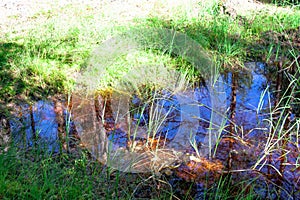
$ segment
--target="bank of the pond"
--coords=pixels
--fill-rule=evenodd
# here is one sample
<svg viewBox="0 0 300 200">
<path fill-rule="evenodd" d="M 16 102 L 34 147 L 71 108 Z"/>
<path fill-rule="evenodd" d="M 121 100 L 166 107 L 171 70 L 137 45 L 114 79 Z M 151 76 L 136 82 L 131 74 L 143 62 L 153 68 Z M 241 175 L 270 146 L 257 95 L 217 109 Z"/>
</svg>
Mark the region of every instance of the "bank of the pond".
<svg viewBox="0 0 300 200">
<path fill-rule="evenodd" d="M 232 71 L 222 74 L 226 93 L 226 103 L 230 110 L 227 114 L 224 126 L 220 136 L 220 140 L 214 150 L 214 159 L 208 160 L 205 156 L 199 157 L 199 153 L 205 144 L 205 136 L 208 132 L 211 110 L 202 110 L 200 105 L 209 108 L 211 99 L 203 94 L 204 88 L 194 88 L 192 96 L 197 98 L 193 101 L 187 101 L 194 105 L 199 104 L 192 109 L 200 109 L 198 120 L 199 126 L 195 135 L 195 143 L 198 147 L 187 145 L 185 140 L 192 141 L 189 137 L 180 137 L 176 136 L 184 134 L 184 130 L 179 128 L 184 122 L 182 116 L 186 110 L 182 110 L 182 103 L 178 103 L 175 97 L 166 98 L 166 92 L 155 92 L 154 104 L 162 106 L 158 112 L 163 112 L 163 121 L 156 129 L 149 132 L 149 127 L 153 110 L 147 107 L 152 106 L 148 99 L 140 99 L 138 95 L 133 95 L 131 105 L 137 108 L 130 111 L 129 116 L 132 121 L 131 133 L 126 121 L 122 121 L 113 115 L 111 105 L 114 100 L 111 91 L 102 92 L 102 97 L 87 99 L 74 94 L 70 101 L 62 101 L 55 98 L 45 101 L 38 101 L 30 106 L 25 104 L 15 107 L 15 117 L 9 120 L 12 144 L 22 152 L 29 149 L 40 152 L 47 159 L 54 159 L 69 154 L 78 156 L 74 162 L 79 162 L 82 156 L 88 156 L 86 162 L 100 161 L 99 166 L 122 173 L 147 175 L 155 172 L 170 184 L 173 189 L 179 190 L 178 180 L 187 184 L 198 183 L 190 193 L 196 196 L 203 197 L 203 191 L 208 188 L 215 189 L 215 182 L 230 181 L 233 188 L 242 189 L 246 184 L 249 190 L 242 194 L 238 192 L 234 195 L 248 195 L 258 198 L 263 198 L 268 195 L 287 198 L 297 197 L 297 175 L 297 140 L 289 140 L 278 150 L 271 148 L 267 150 L 272 152 L 272 167 L 278 171 L 269 170 L 269 165 L 262 164 L 263 160 L 267 162 L 268 158 L 263 156 L 266 149 L 265 143 L 272 137 L 268 133 L 275 134 L 266 120 L 273 116 L 272 110 L 280 97 L 276 95 L 269 96 L 263 93 L 272 91 L 278 81 L 271 79 L 272 75 L 266 70 L 267 64 L 259 63 L 246 63 L 247 70 L 239 72 Z M 103 149 L 104 141 L 110 143 L 110 150 Z M 177 139 L 175 147 L 168 145 Z M 267 186 L 272 189 L 266 194 Z M 243 180 L 245 185 L 239 185 Z M 265 185 L 258 184 L 263 181 Z M 100 136 L 103 130 L 104 136 Z M 287 133 L 292 136 L 293 132 Z M 279 159 L 284 156 L 285 160 Z M 277 143 L 281 143 L 279 138 Z M 288 149 L 288 154 L 284 153 Z M 28 159 L 37 159 L 33 157 Z M 99 100 L 98 104 L 94 103 Z M 87 150 L 87 154 L 83 152 Z"/>
<path fill-rule="evenodd" d="M 299 91 L 300 13 L 299 6 L 282 7 L 245 0 L 242 5 L 239 1 L 188 1 L 162 1 L 158 0 L 144 1 L 59 1 L 55 2 L 29 0 L 1 1 L 0 7 L 0 69 L 0 199 L 52 199 L 115 199 L 149 198 L 158 199 L 219 199 L 279 199 L 299 199 Z M 82 93 L 76 100 L 73 92 L 76 80 L 88 67 L 88 59 L 100 45 L 131 30 L 151 30 L 151 28 L 176 30 L 197 42 L 221 72 L 226 96 L 226 116 L 223 124 L 210 124 L 211 111 L 210 98 L 196 68 L 190 60 L 174 55 L 170 49 L 148 48 L 126 55 L 116 55 L 117 59 L 105 66 L 105 73 L 99 82 L 103 92 L 116 85 L 133 66 L 166 66 L 185 75 L 190 87 L 181 94 L 189 94 L 190 100 L 146 84 L 137 89 L 146 94 L 136 94 L 130 98 L 129 121 L 120 121 L 113 109 L 109 110 L 110 99 L 103 96 L 87 100 Z M 220 133 L 217 144 L 209 156 L 198 156 L 200 151 L 207 148 L 205 138 L 217 126 Z M 180 129 L 181 133 L 193 130 L 196 135 L 178 134 L 183 109 L 204 114 L 188 118 L 186 114 L 184 120 L 196 123 L 198 128 L 188 125 Z M 243 64 L 249 61 L 263 61 L 255 65 Z M 55 99 L 50 97 L 57 94 L 69 94 Z M 130 127 L 135 129 L 136 134 L 128 135 Z M 104 151 L 107 144 L 112 145 L 109 153 Z M 94 133 L 91 138 L 84 133 Z M 168 146 L 175 139 L 176 145 Z M 154 93 L 156 100 L 150 103 Z M 110 153 L 115 153 L 116 157 L 112 158 Z M 105 61 L 105 56 L 97 58 Z M 117 148 L 123 150 L 116 153 Z"/>
</svg>

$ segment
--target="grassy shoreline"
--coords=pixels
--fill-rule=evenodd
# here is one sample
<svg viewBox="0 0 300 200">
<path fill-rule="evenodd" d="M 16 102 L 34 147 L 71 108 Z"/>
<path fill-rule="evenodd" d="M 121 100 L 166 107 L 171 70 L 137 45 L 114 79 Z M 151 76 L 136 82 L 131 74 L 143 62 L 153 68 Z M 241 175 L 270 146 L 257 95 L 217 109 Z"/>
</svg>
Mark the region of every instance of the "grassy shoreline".
<svg viewBox="0 0 300 200">
<path fill-rule="evenodd" d="M 61 8 L 63 14 L 59 15 L 59 10 L 50 10 L 46 13 L 36 14 L 38 18 L 48 17 L 49 19 L 28 29 L 16 32 L 12 31 L 5 34 L 0 43 L 1 47 L 0 57 L 2 69 L 1 74 L 2 78 L 0 99 L 9 101 L 19 95 L 40 97 L 51 94 L 65 93 L 71 88 L 77 74 L 84 65 L 86 60 L 97 45 L 114 35 L 129 30 L 130 26 L 170 28 L 186 34 L 200 44 L 208 53 L 212 55 L 221 68 L 230 68 L 243 67 L 244 61 L 262 61 L 266 62 L 280 60 L 275 56 L 280 54 L 280 58 L 290 57 L 289 51 L 299 52 L 299 48 L 292 45 L 297 42 L 296 36 L 300 22 L 300 10 L 296 8 L 292 10 L 275 10 L 261 10 L 247 13 L 243 16 L 235 18 L 226 14 L 222 14 L 221 7 L 216 2 L 205 9 L 198 18 L 188 16 L 188 13 L 175 13 L 166 19 L 160 15 L 143 19 L 136 19 L 134 24 L 123 23 L 101 25 L 101 21 L 105 21 L 105 17 L 100 17 L 92 12 L 85 13 L 84 9 L 78 10 L 78 14 L 68 20 L 64 17 L 78 7 Z M 35 16 L 28 20 L 35 21 Z M 90 7 L 86 5 L 85 10 Z"/>
<path fill-rule="evenodd" d="M 14 103 L 29 102 L 59 94 L 67 94 L 74 89 L 74 84 L 78 75 L 86 66 L 86 61 L 97 47 L 109 39 L 134 28 L 165 28 L 175 30 L 188 36 L 199 43 L 206 52 L 210 55 L 220 70 L 232 69 L 238 71 L 244 68 L 244 63 L 248 61 L 264 61 L 270 66 L 270 70 L 279 66 L 283 69 L 288 69 L 291 86 L 286 92 L 294 91 L 285 95 L 285 99 L 275 105 L 274 112 L 288 113 L 290 103 L 299 103 L 298 90 L 300 65 L 299 60 L 300 44 L 299 40 L 300 28 L 300 5 L 280 7 L 274 5 L 260 4 L 254 6 L 260 6 L 253 10 L 242 12 L 227 7 L 220 1 L 193 4 L 187 6 L 167 4 L 156 0 L 151 9 L 142 3 L 138 5 L 132 2 L 112 3 L 104 2 L 100 5 L 96 2 L 84 4 L 67 4 L 49 9 L 38 11 L 24 20 L 16 15 L 7 18 L 6 31 L 0 34 L 0 98 L 1 120 L 9 117 Z M 94 160 L 89 153 L 79 148 L 73 153 L 57 155 L 49 155 L 39 148 L 28 150 L 19 150 L 12 146 L 7 152 L 3 152 L 5 145 L 0 143 L 0 199 L 100 199 L 131 199 L 137 196 L 161 199 L 169 199 L 173 197 L 192 199 L 197 187 L 193 182 L 180 183 L 185 187 L 185 193 L 177 192 L 164 177 L 152 174 L 144 175 L 130 175 L 112 171 Z M 115 63 L 107 69 L 108 73 L 102 81 L 103 87 L 112 85 L 116 79 L 121 79 L 123 74 L 130 70 L 133 65 L 150 65 L 159 63 L 172 68 L 188 69 L 191 65 L 184 60 L 166 53 L 147 49 L 128 56 L 118 57 Z M 236 186 L 240 191 L 233 195 L 230 191 L 229 177 L 222 179 L 211 188 L 204 192 L 204 198 L 209 199 L 221 198 L 226 199 L 237 199 L 242 198 L 253 199 L 262 198 L 254 192 L 255 183 L 253 186 L 245 181 L 246 189 L 241 186 Z M 284 149 L 285 141 L 290 141 L 289 136 L 299 138 L 299 134 L 294 134 L 293 130 L 284 130 L 287 115 L 280 115 L 279 120 L 270 121 L 272 129 L 264 152 L 269 153 L 278 149 Z M 299 156 L 296 162 L 295 170 L 299 170 Z M 15 27 L 9 25 L 10 20 L 16 22 Z M 119 8 L 120 10 L 110 13 L 111 8 Z M 133 14 L 128 13 L 126 9 L 132 9 Z M 296 122 L 290 126 L 295 127 L 300 122 Z M 257 166 L 261 164 L 258 159 Z M 265 154 L 262 159 L 269 155 Z M 214 196 L 213 192 L 220 197 Z M 279 139 L 274 142 L 274 138 Z"/>
</svg>

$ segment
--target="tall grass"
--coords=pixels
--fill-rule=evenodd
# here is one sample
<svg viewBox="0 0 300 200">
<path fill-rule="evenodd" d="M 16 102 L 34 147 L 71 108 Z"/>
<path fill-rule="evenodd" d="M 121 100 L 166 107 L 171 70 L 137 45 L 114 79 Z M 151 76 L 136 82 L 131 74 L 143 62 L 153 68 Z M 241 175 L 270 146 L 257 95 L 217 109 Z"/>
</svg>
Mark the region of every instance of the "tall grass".
<svg viewBox="0 0 300 200">
<path fill-rule="evenodd" d="M 214 59 L 220 69 L 243 67 L 243 62 L 248 60 L 255 59 L 271 58 L 274 54 L 274 47 L 277 48 L 275 54 L 280 55 L 287 52 L 294 60 L 298 59 L 299 50 L 284 47 L 275 40 L 267 41 L 263 35 L 269 32 L 274 33 L 288 33 L 288 30 L 299 27 L 300 21 L 300 12 L 297 4 L 290 10 L 278 10 L 274 13 L 270 10 L 255 12 L 235 19 L 221 12 L 221 6 L 220 1 L 199 2 L 201 9 L 197 17 L 191 15 L 189 8 L 182 9 L 168 15 L 167 20 L 154 12 L 146 19 L 138 19 L 133 23 L 127 23 L 120 19 L 107 19 L 104 14 L 88 13 L 92 8 L 86 5 L 81 8 L 69 6 L 47 13 L 41 12 L 31 17 L 25 25 L 18 26 L 0 37 L 0 102 L 4 105 L 19 98 L 23 99 L 30 98 L 36 99 L 59 93 L 67 93 L 73 87 L 78 73 L 86 68 L 86 60 L 92 54 L 92 50 L 104 41 L 112 36 L 127 31 L 133 25 L 145 28 L 168 28 L 176 30 L 187 35 L 199 43 Z M 76 153 L 49 154 L 39 147 L 28 150 L 20 150 L 12 145 L 8 151 L 0 154 L 0 199 L 95 199 L 99 198 L 112 199 L 130 199 L 140 195 L 150 188 L 150 192 L 143 196 L 164 199 L 174 197 L 174 191 L 166 181 L 137 175 L 130 175 L 110 170 L 93 159 L 89 153 L 77 148 Z M 300 122 L 296 116 L 291 122 L 287 113 L 291 107 L 297 108 L 299 104 L 299 62 L 295 61 L 296 69 L 294 73 L 287 74 L 289 85 L 275 107 L 270 107 L 270 116 L 266 121 L 270 127 L 266 134 L 267 140 L 260 157 L 252 168 L 258 170 L 269 166 L 281 177 L 282 171 L 268 161 L 269 156 L 278 151 L 286 152 L 283 156 L 289 155 L 284 145 L 287 141 L 299 144 L 299 132 Z M 104 69 L 106 73 L 99 82 L 102 88 L 116 87 L 125 75 L 135 66 L 161 66 L 176 70 L 184 74 L 190 82 L 199 81 L 194 74 L 198 72 L 186 60 L 156 49 L 145 49 L 136 53 L 120 56 Z M 220 179 L 212 189 L 207 191 L 205 198 L 210 199 L 243 198 L 254 199 L 255 195 L 254 186 L 247 192 L 232 193 L 233 188 L 240 188 L 227 184 L 229 180 Z M 148 136 L 154 136 L 163 124 L 169 111 L 164 112 L 155 103 L 156 97 L 147 102 L 150 107 L 150 121 L 147 126 Z M 299 156 L 293 169 L 299 169 Z M 191 142 L 197 152 L 196 143 L 192 138 Z M 283 1 L 284 6 L 288 5 L 291 1 Z M 187 85 L 183 80 L 180 87 Z M 266 91 L 265 95 L 269 95 L 271 100 L 271 94 Z M 156 96 L 160 90 L 154 90 Z M 65 120 L 70 123 L 70 117 Z M 289 127 L 284 126 L 289 121 Z M 164 184 L 164 189 L 158 189 Z M 141 113 L 146 111 L 142 108 Z"/>
</svg>

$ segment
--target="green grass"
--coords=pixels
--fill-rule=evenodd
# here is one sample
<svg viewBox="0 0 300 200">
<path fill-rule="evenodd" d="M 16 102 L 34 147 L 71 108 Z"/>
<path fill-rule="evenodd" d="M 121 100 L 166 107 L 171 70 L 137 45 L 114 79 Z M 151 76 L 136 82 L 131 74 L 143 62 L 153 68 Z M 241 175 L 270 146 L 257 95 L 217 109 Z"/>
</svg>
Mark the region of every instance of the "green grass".
<svg viewBox="0 0 300 200">
<path fill-rule="evenodd" d="M 121 26 L 112 28 L 111 26 L 102 27 L 96 24 L 103 19 L 97 19 L 88 13 L 84 14 L 82 10 L 76 10 L 76 7 L 72 7 L 65 10 L 53 10 L 48 12 L 54 14 L 48 19 L 39 23 L 40 18 L 44 18 L 47 13 L 36 14 L 38 17 L 32 17 L 30 21 L 21 30 L 17 29 L 0 36 L 0 54 L 1 80 L 0 84 L 1 90 L 0 96 L 3 101 L 13 101 L 16 96 L 22 95 L 23 98 L 27 97 L 35 99 L 40 98 L 58 93 L 65 93 L 69 91 L 74 84 L 75 77 L 94 48 L 113 33 L 114 34 L 123 29 Z M 71 15 L 74 10 L 83 15 L 82 19 L 79 14 L 76 18 L 64 19 L 65 12 Z"/>
<path fill-rule="evenodd" d="M 299 27 L 300 21 L 300 9 L 296 9 L 293 11 L 281 11 L 271 14 L 268 12 L 261 11 L 256 13 L 249 14 L 239 19 L 234 20 L 229 16 L 216 13 L 205 15 L 200 18 L 196 18 L 191 20 L 184 18 L 177 20 L 166 20 L 158 18 L 149 19 L 146 24 L 151 26 L 171 28 L 184 33 L 201 44 L 204 49 L 216 56 L 218 61 L 226 67 L 243 66 L 243 62 L 244 62 L 250 59 L 262 60 L 269 50 L 269 45 L 274 45 L 276 41 L 269 40 L 267 46 L 261 46 L 259 40 L 265 40 L 262 35 L 266 32 L 271 31 L 275 33 L 286 33 L 287 30 Z M 282 47 L 280 54 L 281 53 L 288 50 Z"/>
<path fill-rule="evenodd" d="M 129 22 L 96 12 L 89 6 L 78 7 L 70 5 L 60 9 L 40 12 L 31 17 L 25 25 L 15 27 L 9 32 L 0 36 L 0 106 L 9 118 L 9 114 L 7 104 L 19 100 L 34 100 L 44 98 L 58 93 L 65 94 L 74 89 L 74 84 L 79 72 L 87 67 L 87 59 L 94 54 L 93 50 L 109 38 L 135 29 L 164 28 L 173 29 L 185 34 L 199 43 L 215 63 L 220 70 L 228 68 L 240 69 L 245 61 L 277 61 L 281 58 L 287 58 L 290 63 L 298 57 L 300 49 L 293 45 L 295 38 L 289 38 L 289 32 L 298 28 L 300 23 L 300 12 L 299 5 L 294 5 L 292 10 L 264 10 L 246 14 L 235 19 L 225 14 L 220 13 L 221 7 L 220 0 L 211 3 L 201 4 L 202 8 L 197 17 L 192 16 L 185 10 L 178 10 L 167 17 L 154 13 L 148 17 Z M 162 178 L 148 179 L 151 175 L 131 175 L 111 171 L 91 158 L 88 153 L 80 150 L 76 153 L 57 155 L 46 154 L 42 149 L 21 150 L 11 146 L 8 152 L 0 153 L 0 199 L 130 199 L 149 188 L 147 195 L 160 199 L 169 199 L 175 195 L 172 187 Z M 188 60 L 174 55 L 170 49 L 166 50 L 152 47 L 148 47 L 128 55 L 117 56 L 112 63 L 104 62 L 105 66 L 104 73 L 100 80 L 96 76 L 100 89 L 116 87 L 126 73 L 138 66 L 162 66 L 187 75 L 187 79 L 195 82 L 199 80 L 199 73 Z M 269 139 L 261 156 L 253 168 L 263 167 L 268 154 L 286 148 L 280 144 L 292 137 L 299 138 L 299 119 L 291 124 L 292 129 L 284 130 L 284 124 L 287 119 L 287 111 L 290 105 L 299 106 L 299 62 L 294 62 L 296 69 L 286 76 L 290 79 L 290 87 L 283 96 L 280 102 L 270 113 L 281 112 L 277 120 L 270 115 L 269 123 L 272 128 L 266 135 Z M 221 179 L 211 188 L 207 192 L 206 199 L 257 199 L 254 191 L 255 183 L 244 195 L 243 191 L 234 194 L 230 193 L 234 188 L 242 189 L 239 186 L 228 184 L 227 180 Z M 291 1 L 280 1 L 280 5 L 288 6 Z M 286 45 L 278 39 L 285 37 Z M 160 121 L 155 118 L 160 115 L 153 116 L 153 121 Z M 295 167 L 299 167 L 299 158 Z M 162 182 L 163 188 L 158 190 Z M 189 194 L 184 197 L 190 198 Z"/>
<path fill-rule="evenodd" d="M 100 198 L 109 199 L 114 199 L 120 197 L 128 200 L 133 191 L 135 183 L 141 181 L 138 177 L 130 183 L 133 187 L 129 187 L 125 190 L 121 190 L 120 181 L 117 176 L 123 176 L 116 173 L 111 174 L 111 177 L 106 177 L 106 169 L 97 162 L 89 158 L 85 152 L 81 152 L 81 155 L 68 154 L 60 155 L 61 156 L 48 155 L 36 149 L 26 152 L 12 148 L 5 154 L 0 154 L 0 161 L 1 165 L 0 170 L 1 177 L 0 182 L 0 197 L 3 199 L 96 199 Z"/>
<path fill-rule="evenodd" d="M 42 151 L 44 150 L 34 148 L 29 151 L 23 151 L 12 147 L 4 154 L 0 154 L 0 195 L 1 199 L 100 199 L 121 199 L 144 198 L 159 199 L 182 198 L 191 199 L 194 193 L 193 182 L 182 183 L 174 189 L 167 181 L 167 177 L 148 174 L 127 174 L 110 170 L 91 158 L 87 152 L 81 151 L 75 153 L 58 155 L 52 155 Z M 251 192 L 236 191 L 236 195 L 231 192 L 232 188 L 241 188 L 241 183 L 235 184 L 229 184 L 228 177 L 224 177 L 214 184 L 211 188 L 204 192 L 204 199 L 238 199 L 242 197 L 249 199 L 257 199 L 256 194 Z M 189 191 L 184 192 L 184 188 L 189 188 Z"/>
<path fill-rule="evenodd" d="M 63 93 L 69 90 L 72 86 L 74 82 L 75 74 L 85 65 L 85 61 L 92 52 L 93 48 L 109 37 L 125 31 L 129 29 L 129 24 L 124 23 L 121 25 L 114 22 L 105 26 L 97 25 L 105 18 L 100 15 L 93 15 L 82 10 L 74 10 L 82 17 L 71 17 L 68 22 L 61 19 L 60 12 L 70 14 L 74 8 L 66 6 L 65 10 L 51 11 L 38 15 L 32 18 L 33 28 L 29 28 L 21 32 L 19 31 L 8 33 L 0 39 L 1 50 L 0 51 L 1 76 L 6 78 L 1 79 L 1 99 L 11 100 L 17 95 L 23 94 L 27 97 L 33 96 L 38 98 L 59 92 Z M 201 18 L 190 18 L 187 13 L 174 14 L 170 19 L 166 20 L 160 16 L 148 18 L 145 23 L 138 19 L 137 22 L 142 28 L 149 27 L 161 27 L 174 29 L 186 34 L 193 39 L 201 44 L 204 49 L 216 58 L 216 62 L 225 67 L 243 66 L 243 62 L 250 58 L 261 59 L 266 55 L 272 45 L 272 40 L 265 47 L 257 44 L 261 38 L 261 34 L 267 31 L 284 32 L 289 29 L 297 28 L 300 22 L 300 10 L 296 8 L 292 11 L 277 11 L 273 14 L 269 12 L 260 11 L 259 13 L 249 14 L 242 18 L 234 20 L 230 16 L 224 15 L 219 13 L 218 0 L 215 3 L 209 4 L 203 9 Z M 107 84 L 118 74 L 122 74 L 121 68 L 126 71 L 129 67 L 124 67 L 124 62 L 119 62 L 112 66 L 108 71 L 109 77 L 103 81 Z M 36 24 L 40 16 L 46 16 L 51 17 L 43 23 Z M 155 60 L 150 52 L 149 59 Z M 170 63 L 167 60 L 166 66 Z"/>
<path fill-rule="evenodd" d="M 98 162 L 90 157 L 89 153 L 80 150 L 74 153 L 56 155 L 52 155 L 38 148 L 34 148 L 28 151 L 23 151 L 12 147 L 4 154 L 0 154 L 0 195 L 1 199 L 123 199 L 142 198 L 163 199 L 177 198 L 164 176 L 159 177 L 149 174 L 127 174 L 112 170 L 102 165 Z M 192 198 L 189 193 L 182 193 L 180 197 Z M 194 184 L 192 183 L 186 183 L 187 186 Z"/>
<path fill-rule="evenodd" d="M 3 199 L 46 199 L 52 198 L 64 199 L 75 198 L 80 199 L 85 197 L 92 198 L 92 189 L 91 180 L 87 180 L 86 170 L 84 160 L 74 160 L 69 157 L 56 158 L 49 155 L 44 155 L 39 152 L 31 151 L 27 153 L 20 151 L 16 152 L 15 148 L 0 156 L 1 168 L 1 195 Z"/>
</svg>

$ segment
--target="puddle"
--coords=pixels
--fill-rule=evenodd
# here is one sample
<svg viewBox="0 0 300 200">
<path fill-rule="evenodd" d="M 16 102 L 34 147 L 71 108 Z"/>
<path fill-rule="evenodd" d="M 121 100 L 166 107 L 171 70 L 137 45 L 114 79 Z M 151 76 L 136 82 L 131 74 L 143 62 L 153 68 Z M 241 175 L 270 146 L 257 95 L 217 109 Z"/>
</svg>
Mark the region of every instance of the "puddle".
<svg viewBox="0 0 300 200">
<path fill-rule="evenodd" d="M 268 82 L 264 74 L 264 65 L 252 63 L 247 65 L 248 71 L 238 74 L 228 73 L 223 76 L 226 83 L 224 87 L 227 97 L 227 105 L 223 106 L 230 108 L 227 116 L 217 115 L 218 111 L 212 111 L 212 100 L 208 90 L 204 85 L 191 89 L 187 89 L 183 92 L 175 95 L 167 91 L 160 91 L 153 99 L 153 94 L 145 99 L 138 98 L 136 94 L 129 98 L 123 96 L 119 96 L 111 93 L 106 97 L 99 96 L 96 98 L 83 99 L 79 96 L 73 95 L 73 115 L 81 140 L 93 153 L 99 160 L 106 162 L 107 156 L 111 156 L 109 160 L 111 165 L 116 167 L 120 167 L 120 160 L 126 157 L 126 164 L 140 162 L 144 164 L 143 159 L 159 161 L 153 156 L 148 157 L 142 153 L 159 149 L 174 150 L 172 154 L 174 159 L 167 165 L 159 166 L 158 169 L 162 168 L 182 160 L 186 160 L 189 154 L 196 154 L 204 157 L 208 155 L 208 132 L 215 133 L 214 137 L 221 138 L 225 133 L 226 127 L 234 122 L 236 129 L 240 127 L 240 130 L 236 130 L 231 134 L 241 133 L 243 136 L 254 135 L 262 131 L 267 127 L 262 121 L 269 116 L 268 95 L 261 96 L 268 84 Z M 129 169 L 135 172 L 144 172 L 145 168 L 140 171 L 132 166 L 127 166 L 121 169 Z M 104 141 L 102 145 L 98 145 L 98 137 L 101 137 Z M 239 87 L 234 88 L 232 83 L 236 81 Z M 222 127 L 225 131 L 219 131 Z M 236 95 L 232 100 L 233 93 Z M 211 120 L 214 113 L 213 122 Z"/>
<path fill-rule="evenodd" d="M 242 178 L 259 177 L 257 182 L 258 186 L 261 181 L 267 185 L 271 182 L 287 191 L 297 191 L 299 187 L 299 161 L 299 152 L 300 148 L 297 137 L 286 143 L 284 152 L 277 150 L 272 154 L 269 165 L 259 165 L 254 170 L 250 170 L 260 157 L 267 141 L 266 134 L 269 130 L 269 125 L 266 121 L 270 116 L 270 106 L 277 104 L 273 94 L 269 96 L 264 92 L 267 87 L 271 87 L 264 63 L 247 63 L 246 67 L 248 71 L 236 73 L 229 72 L 223 75 L 225 83 L 224 87 L 227 98 L 224 106 L 229 109 L 226 116 L 219 116 L 210 109 L 212 100 L 207 89 L 204 85 L 191 89 L 187 89 L 183 93 L 175 95 L 167 91 L 162 90 L 158 92 L 156 98 L 152 98 L 154 94 L 142 99 L 135 95 L 124 99 L 109 92 L 105 95 L 88 98 L 84 98 L 75 94 L 72 97 L 72 121 L 80 138 L 82 146 L 87 149 L 101 162 L 124 172 L 141 173 L 152 171 L 159 172 L 167 168 L 172 170 L 178 179 L 210 185 L 225 172 L 232 171 L 232 181 L 238 181 Z M 36 145 L 46 145 L 49 151 L 59 152 L 62 143 L 60 135 L 65 133 L 64 126 L 68 113 L 66 107 L 60 102 L 50 100 L 48 101 L 39 101 L 31 106 L 27 105 L 16 106 L 14 117 L 9 123 L 12 139 L 20 148 L 27 148 Z M 198 158 L 196 150 L 207 153 L 207 139 L 209 131 L 214 131 L 215 136 L 220 138 L 217 148 L 213 148 L 214 159 Z M 215 121 L 211 122 L 212 114 L 215 114 Z M 283 196 L 293 199 L 284 192 Z M 261 186 L 255 192 L 260 193 Z M 269 162 L 267 156 L 264 160 Z M 278 172 L 283 172 L 280 177 Z"/>
<path fill-rule="evenodd" d="M 11 132 L 12 140 L 19 148 L 30 148 L 34 146 L 48 149 L 49 152 L 59 152 L 60 145 L 59 136 L 61 125 L 58 119 L 58 113 L 55 106 L 54 102 L 49 100 L 47 101 L 43 101 L 41 100 L 31 105 L 25 104 L 19 106 L 15 106 L 14 117 L 9 120 L 10 132 Z"/>
<path fill-rule="evenodd" d="M 137 97 L 125 98 L 127 103 L 122 102 L 121 97 L 111 95 L 83 100 L 79 96 L 73 104 L 73 113 L 76 115 L 74 119 L 81 125 L 89 127 L 88 132 L 79 131 L 87 148 L 101 161 L 121 171 L 135 173 L 142 173 L 150 171 L 160 171 L 166 168 L 171 168 L 177 176 L 184 180 L 212 185 L 224 172 L 231 175 L 231 182 L 241 182 L 241 177 L 249 180 L 254 177 L 258 177 L 255 185 L 265 185 L 254 189 L 259 196 L 264 197 L 260 187 L 268 188 L 275 193 L 282 189 L 281 197 L 292 198 L 287 191 L 295 195 L 299 184 L 299 168 L 296 160 L 299 144 L 288 142 L 285 152 L 295 152 L 285 154 L 283 163 L 282 152 L 277 149 L 273 149 L 271 159 L 262 155 L 269 137 L 270 125 L 267 120 L 271 117 L 270 109 L 277 104 L 276 93 L 267 93 L 275 90 L 274 81 L 269 79 L 270 74 L 266 69 L 266 65 L 262 63 L 246 63 L 246 70 L 238 73 L 228 72 L 223 75 L 224 87 L 227 98 L 225 103 L 228 110 L 225 121 L 220 122 L 225 116 L 215 117 L 219 122 L 212 128 L 210 119 L 212 114 L 211 105 L 212 100 L 204 85 L 194 89 L 186 90 L 184 94 L 172 95 L 165 91 L 160 91 L 160 97 L 150 102 L 149 98 L 143 99 Z M 203 153 L 207 147 L 208 142 L 207 137 L 209 130 L 223 128 L 219 135 L 221 139 L 215 152 L 215 159 L 198 158 L 196 149 Z M 155 128 L 151 127 L 151 114 L 162 120 L 160 126 Z M 87 114 L 77 115 L 75 114 L 85 112 L 89 114 L 89 119 L 83 118 Z M 260 157 L 262 162 L 252 169 Z M 91 120 L 99 122 L 91 125 Z M 185 110 L 187 115 L 182 117 Z M 110 109 L 116 105 L 117 109 Z M 98 141 L 103 141 L 100 145 Z M 93 111 L 94 107 L 98 108 Z"/>
<path fill-rule="evenodd" d="M 228 99 L 227 98 L 228 105 L 227 103 L 228 108 L 234 104 L 235 115 L 234 118 L 235 123 L 238 127 L 242 127 L 245 134 L 254 128 L 259 128 L 264 127 L 263 120 L 269 117 L 269 102 L 267 94 L 263 96 L 263 93 L 268 85 L 268 81 L 264 73 L 264 66 L 261 62 L 256 65 L 253 63 L 246 63 L 245 67 L 251 71 L 244 72 L 238 74 L 228 73 L 225 78 L 227 83 L 226 91 Z M 232 96 L 233 90 L 235 90 L 236 96 L 236 102 L 232 102 Z M 236 81 L 236 88 L 232 87 Z"/>
<path fill-rule="evenodd" d="M 0 116 L 0 144 L 1 150 L 0 148 L 0 153 L 1 155 L 2 151 L 6 152 L 8 150 L 10 141 L 10 129 L 8 120 L 3 116 Z"/>
</svg>

